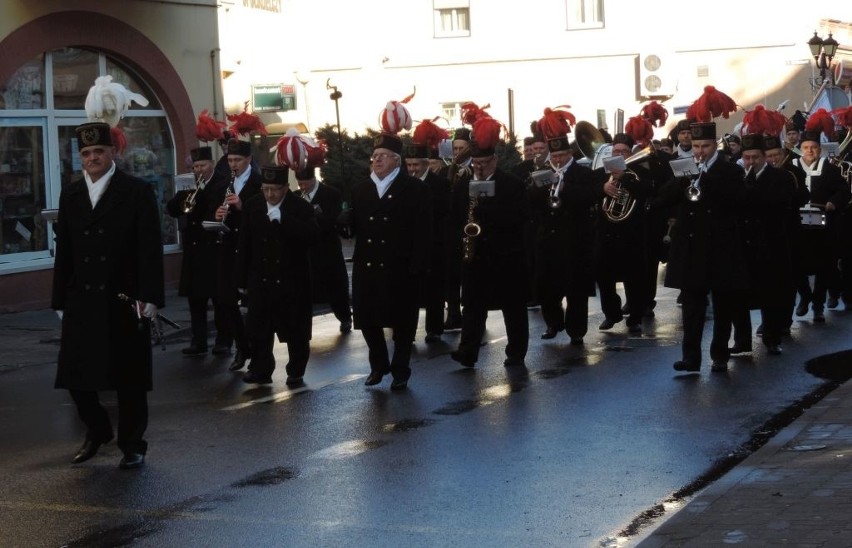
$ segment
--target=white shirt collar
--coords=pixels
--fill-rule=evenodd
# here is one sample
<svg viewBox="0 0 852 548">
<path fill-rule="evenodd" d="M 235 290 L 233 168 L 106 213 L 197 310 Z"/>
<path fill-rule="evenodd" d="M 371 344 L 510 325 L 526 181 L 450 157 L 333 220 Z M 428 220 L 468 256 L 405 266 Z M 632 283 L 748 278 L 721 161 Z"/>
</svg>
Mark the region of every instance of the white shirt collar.
<svg viewBox="0 0 852 548">
<path fill-rule="evenodd" d="M 234 190 L 235 194 L 239 195 L 246 183 L 251 174 L 251 166 L 248 166 L 247 168 L 241 175 L 237 176 L 234 182 Z"/>
<path fill-rule="evenodd" d="M 400 171 L 400 167 L 396 167 L 390 174 L 388 174 L 385 178 L 381 179 L 373 172 L 371 172 L 370 176 L 373 182 L 375 183 L 379 197 L 381 198 L 385 193 L 389 187 Z"/>
<path fill-rule="evenodd" d="M 108 186 L 110 181 L 116 170 L 116 166 L 114 162 L 112 162 L 111 166 L 106 174 L 96 181 L 92 181 L 90 174 L 84 170 L 84 177 L 89 195 L 92 208 L 96 206 Z"/>
</svg>

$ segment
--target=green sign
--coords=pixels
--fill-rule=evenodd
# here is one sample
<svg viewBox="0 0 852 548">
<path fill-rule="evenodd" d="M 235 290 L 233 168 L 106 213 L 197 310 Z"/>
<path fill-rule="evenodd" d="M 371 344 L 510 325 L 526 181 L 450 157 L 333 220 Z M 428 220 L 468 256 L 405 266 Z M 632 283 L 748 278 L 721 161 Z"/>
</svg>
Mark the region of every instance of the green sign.
<svg viewBox="0 0 852 548">
<path fill-rule="evenodd" d="M 270 84 L 266 85 L 252 85 L 252 95 L 253 111 L 258 112 L 285 111 L 296 109 L 296 105 L 295 86 L 284 84 Z"/>
</svg>

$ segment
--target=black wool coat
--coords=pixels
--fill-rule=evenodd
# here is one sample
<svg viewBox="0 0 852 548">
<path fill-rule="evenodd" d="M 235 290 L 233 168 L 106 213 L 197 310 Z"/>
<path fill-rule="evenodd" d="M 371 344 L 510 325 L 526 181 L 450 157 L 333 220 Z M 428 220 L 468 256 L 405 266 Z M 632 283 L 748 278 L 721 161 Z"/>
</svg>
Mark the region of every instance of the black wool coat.
<svg viewBox="0 0 852 548">
<path fill-rule="evenodd" d="M 71 183 L 61 191 L 58 218 L 55 225 L 56 243 L 52 299 L 51 308 L 64 311 L 55 388 L 83 390 L 152 390 L 152 355 L 150 329 L 147 321 L 140 321 L 131 305 L 119 299 L 119 293 L 161 307 L 165 306 L 160 215 L 152 186 L 117 169 L 95 208 L 91 207 L 86 181 L 82 179 Z"/>
<path fill-rule="evenodd" d="M 336 291 L 342 291 L 344 287 L 348 294 L 349 279 L 343 255 L 341 240 L 337 228 L 337 220 L 342 210 L 342 193 L 337 188 L 319 182 L 315 193 L 310 203 L 315 213 L 315 218 L 320 230 L 319 241 L 310 251 L 312 268 L 313 288 L 313 303 L 329 303 Z"/>
</svg>

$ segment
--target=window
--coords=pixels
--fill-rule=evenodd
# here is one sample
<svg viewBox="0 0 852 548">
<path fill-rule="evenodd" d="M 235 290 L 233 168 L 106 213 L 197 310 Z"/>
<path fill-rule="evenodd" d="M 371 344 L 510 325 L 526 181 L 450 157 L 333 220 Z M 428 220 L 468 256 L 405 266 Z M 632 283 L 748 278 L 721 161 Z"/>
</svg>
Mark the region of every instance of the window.
<svg viewBox="0 0 852 548">
<path fill-rule="evenodd" d="M 604 24 L 603 13 L 603 4 L 604 0 L 566 0 L 567 16 L 567 30 L 598 28 L 603 28 Z"/>
<path fill-rule="evenodd" d="M 459 101 L 457 102 L 446 102 L 441 104 L 442 117 L 450 124 L 450 127 L 459 127 L 462 125 L 461 116 L 461 105 L 468 101 Z"/>
<path fill-rule="evenodd" d="M 433 0 L 434 18 L 434 33 L 435 37 L 459 37 L 470 36 L 470 19 L 469 0 Z"/>
<path fill-rule="evenodd" d="M 50 260 L 53 247 L 52 227 L 41 215 L 42 210 L 57 208 L 61 188 L 82 174 L 74 127 L 86 121 L 84 103 L 89 89 L 98 75 L 111 75 L 114 81 L 146 97 L 150 104 L 144 108 L 135 104 L 120 124 L 128 144 L 125 151 L 115 157 L 118 168 L 151 184 L 157 195 L 161 212 L 163 245 L 176 246 L 178 241 L 176 220 L 162 214 L 165 203 L 174 195 L 175 151 L 166 115 L 152 90 L 127 69 L 98 52 L 76 48 L 64 48 L 39 55 L 23 65 L 5 82 L 0 85 L 0 272 L 14 270 L 27 265 L 29 260 Z"/>
</svg>

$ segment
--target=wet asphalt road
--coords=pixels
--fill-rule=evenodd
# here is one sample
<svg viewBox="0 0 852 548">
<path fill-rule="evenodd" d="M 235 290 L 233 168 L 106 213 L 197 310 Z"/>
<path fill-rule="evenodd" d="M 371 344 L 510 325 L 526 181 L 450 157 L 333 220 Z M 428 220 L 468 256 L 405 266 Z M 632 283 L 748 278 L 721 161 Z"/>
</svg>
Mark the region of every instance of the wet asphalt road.
<svg viewBox="0 0 852 548">
<path fill-rule="evenodd" d="M 426 346 L 419 330 L 409 391 L 390 393 L 388 377 L 379 387 L 364 388 L 367 351 L 359 332 L 340 337 L 332 315 L 317 316 L 305 389 L 289 390 L 284 386 L 286 346 L 275 347 L 279 365 L 271 387 L 249 387 L 227 369 L 228 358 L 183 359 L 178 351 L 187 341 L 171 341 L 166 352 L 155 350 L 155 389 L 150 396 L 149 453 L 144 470 L 118 471 L 119 450 L 110 443 L 92 461 L 75 467 L 67 464 L 84 436 L 66 392 L 52 390 L 53 365 L 33 366 L 0 374 L 0 546 L 605 546 L 628 545 L 636 540 L 618 535 L 635 517 L 689 484 L 749 440 L 766 420 L 825 383 L 805 371 L 804 362 L 814 356 L 847 348 L 851 313 L 831 312 L 823 327 L 797 320 L 782 357 L 767 357 L 756 337 L 754 357 L 734 358 L 728 374 L 710 374 L 708 362 L 700 375 L 676 375 L 670 364 L 680 356 L 679 312 L 673 290 L 660 289 L 657 319 L 646 321 L 642 337 L 628 337 L 623 322 L 605 334 L 596 329 L 603 317 L 594 298 L 585 348 L 570 346 L 564 333 L 551 342 L 539 341 L 544 327 L 538 311 L 530 311 L 531 345 L 525 370 L 503 368 L 505 335 L 499 313 L 490 313 L 486 344 L 476 370 L 464 370 L 447 357 L 459 333 L 445 334 L 443 343 Z"/>
</svg>

